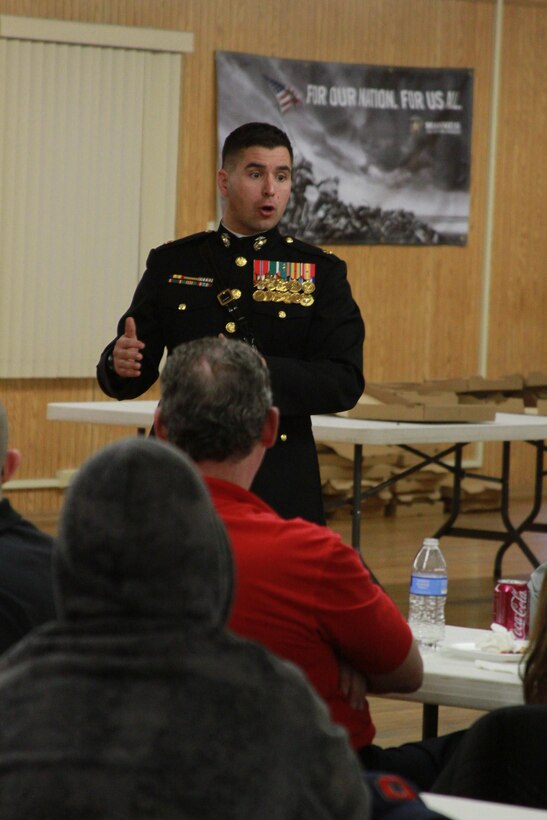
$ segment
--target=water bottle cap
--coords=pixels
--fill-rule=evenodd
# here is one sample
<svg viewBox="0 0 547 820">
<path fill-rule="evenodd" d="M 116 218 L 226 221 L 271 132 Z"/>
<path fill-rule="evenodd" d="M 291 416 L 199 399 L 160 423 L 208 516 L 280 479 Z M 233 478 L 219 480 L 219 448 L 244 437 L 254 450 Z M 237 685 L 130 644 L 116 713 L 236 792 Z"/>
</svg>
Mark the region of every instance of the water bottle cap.
<svg viewBox="0 0 547 820">
<path fill-rule="evenodd" d="M 439 540 L 440 539 L 431 537 L 429 538 L 425 538 L 423 542 L 423 546 L 432 547 L 439 547 Z"/>
</svg>

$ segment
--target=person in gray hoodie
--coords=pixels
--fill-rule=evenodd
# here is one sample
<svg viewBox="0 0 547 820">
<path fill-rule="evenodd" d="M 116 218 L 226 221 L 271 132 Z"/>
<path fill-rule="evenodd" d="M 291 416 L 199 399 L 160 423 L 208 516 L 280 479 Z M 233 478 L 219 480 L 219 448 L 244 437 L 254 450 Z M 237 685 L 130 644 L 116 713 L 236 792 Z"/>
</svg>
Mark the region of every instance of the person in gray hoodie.
<svg viewBox="0 0 547 820">
<path fill-rule="evenodd" d="M 67 493 L 52 561 L 59 620 L 39 627 L 5 655 L 0 664 L 0 818 L 7 820 L 35 817 L 41 820 L 121 820 L 171 818 L 260 820 L 361 820 L 371 817 L 371 797 L 344 731 L 331 722 L 325 707 L 295 667 L 225 629 L 234 587 L 233 564 L 227 536 L 194 465 L 172 446 L 155 440 L 134 438 L 108 446 L 86 462 Z"/>
<path fill-rule="evenodd" d="M 9 436 L 7 410 L 0 399 L 0 655 L 35 627 L 55 617 L 51 569 L 51 560 L 53 540 L 50 535 L 40 530 L 13 508 L 8 498 L 4 497 L 2 485 L 10 481 L 19 467 L 21 456 L 18 450 L 9 446 Z"/>
</svg>

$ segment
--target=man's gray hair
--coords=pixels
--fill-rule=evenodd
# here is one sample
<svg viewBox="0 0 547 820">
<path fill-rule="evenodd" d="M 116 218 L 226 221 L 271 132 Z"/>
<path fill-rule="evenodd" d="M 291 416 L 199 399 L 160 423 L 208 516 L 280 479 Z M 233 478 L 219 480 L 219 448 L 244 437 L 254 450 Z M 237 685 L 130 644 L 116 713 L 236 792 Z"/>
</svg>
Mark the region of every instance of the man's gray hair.
<svg viewBox="0 0 547 820">
<path fill-rule="evenodd" d="M 160 418 L 166 428 L 168 440 L 182 449 L 196 462 L 236 460 L 249 454 L 260 438 L 268 411 L 272 405 L 272 394 L 268 369 L 259 354 L 242 341 L 206 337 L 179 345 L 169 356 L 161 376 L 161 393 Z"/>
</svg>

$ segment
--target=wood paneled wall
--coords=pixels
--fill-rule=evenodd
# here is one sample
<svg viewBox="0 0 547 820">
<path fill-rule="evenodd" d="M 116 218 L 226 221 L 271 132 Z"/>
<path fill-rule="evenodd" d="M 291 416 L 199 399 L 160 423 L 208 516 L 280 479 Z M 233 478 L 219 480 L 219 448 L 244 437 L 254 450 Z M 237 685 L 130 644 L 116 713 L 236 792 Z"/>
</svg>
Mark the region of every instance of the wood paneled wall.
<svg viewBox="0 0 547 820">
<path fill-rule="evenodd" d="M 182 30 L 195 33 L 195 51 L 184 59 L 178 190 L 177 234 L 181 235 L 204 229 L 215 217 L 216 111 L 214 50 L 234 50 L 299 59 L 420 66 L 470 67 L 475 71 L 470 238 L 466 247 L 411 248 L 378 246 L 335 247 L 336 252 L 347 260 L 352 286 L 368 326 L 365 353 L 366 376 L 371 380 L 441 378 L 478 373 L 485 238 L 496 3 L 491 0 L 281 0 L 267 4 L 249 0 L 0 0 L 0 13 Z M 544 151 L 546 116 L 543 98 L 546 78 L 547 4 L 541 0 L 505 0 L 494 210 L 487 376 L 546 369 L 546 356 L 547 242 L 543 216 L 546 194 Z M 10 414 L 13 446 L 21 448 L 25 459 L 17 477 L 50 477 L 59 469 L 75 467 L 100 444 L 134 431 L 45 421 L 47 402 L 105 399 L 93 380 L 2 380 L 0 391 Z M 15 502 L 21 510 L 43 512 L 58 506 L 60 493 L 56 491 L 16 492 Z M 518 446 L 514 465 L 515 488 L 525 494 L 529 488 L 530 458 L 524 446 Z M 498 469 L 498 447 L 485 448 L 485 469 Z M 108 339 L 97 339 L 97 356 Z"/>
</svg>

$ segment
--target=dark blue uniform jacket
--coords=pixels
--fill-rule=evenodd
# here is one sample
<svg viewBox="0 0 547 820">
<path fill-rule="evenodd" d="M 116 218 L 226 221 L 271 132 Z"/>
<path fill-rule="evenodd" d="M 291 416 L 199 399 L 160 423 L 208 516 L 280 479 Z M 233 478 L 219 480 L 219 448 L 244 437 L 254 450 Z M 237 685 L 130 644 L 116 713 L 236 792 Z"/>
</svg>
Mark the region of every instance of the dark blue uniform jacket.
<svg viewBox="0 0 547 820">
<path fill-rule="evenodd" d="M 203 232 L 168 243 L 150 252 L 145 272 L 137 288 L 130 306 L 119 322 L 116 338 L 124 332 L 125 317 L 135 318 L 138 338 L 146 344 L 140 378 L 121 379 L 107 367 L 107 358 L 115 345 L 115 338 L 103 351 L 97 370 L 99 384 L 107 395 L 120 399 L 131 399 L 144 393 L 157 379 L 159 364 L 165 348 L 170 351 L 180 343 L 205 336 L 241 337 L 241 330 L 217 299 L 217 292 L 226 288 L 241 294 L 238 299 L 238 311 L 245 316 L 270 370 L 275 404 L 280 408 L 281 418 L 278 442 L 267 454 L 252 489 L 284 517 L 300 516 L 318 522 L 323 521 L 319 471 L 309 415 L 336 412 L 354 407 L 364 388 L 363 367 L 364 324 L 347 280 L 345 263 L 334 255 L 292 237 L 283 237 L 276 228 L 264 234 L 259 244 L 254 237 L 237 238 L 221 227 L 217 232 Z M 254 260 L 269 262 L 293 262 L 312 265 L 314 289 L 311 301 L 258 301 L 252 298 L 255 290 Z"/>
</svg>

